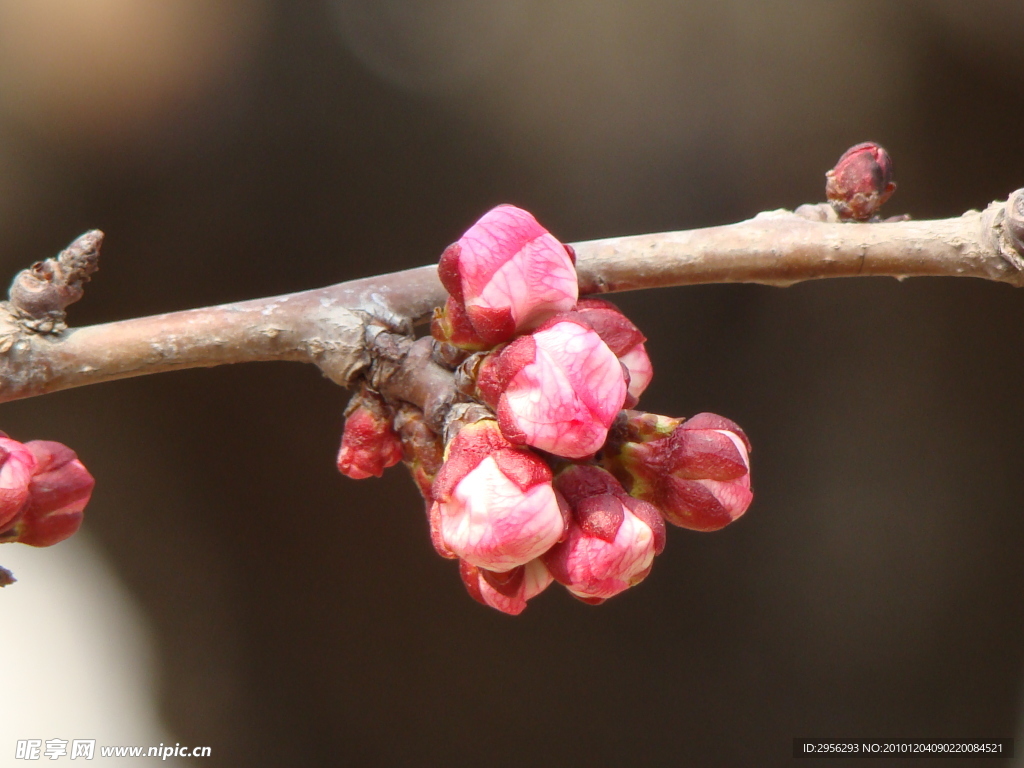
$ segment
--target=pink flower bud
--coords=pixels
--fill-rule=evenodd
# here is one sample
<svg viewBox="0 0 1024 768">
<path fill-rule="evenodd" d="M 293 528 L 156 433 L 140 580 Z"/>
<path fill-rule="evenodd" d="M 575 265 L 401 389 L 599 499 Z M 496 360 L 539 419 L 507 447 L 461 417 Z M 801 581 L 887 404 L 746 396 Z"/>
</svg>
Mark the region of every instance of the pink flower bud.
<svg viewBox="0 0 1024 768">
<path fill-rule="evenodd" d="M 568 311 L 576 304 L 578 285 L 572 258 L 566 248 L 536 221 L 530 213 L 511 205 L 500 205 L 487 213 L 442 255 L 438 269 L 439 277 L 452 297 L 444 313 L 436 317 L 432 331 L 439 340 L 472 349 L 486 349 L 510 339 L 516 334 L 534 328 L 556 313 Z M 479 340 L 469 338 L 469 327 Z"/>
<path fill-rule="evenodd" d="M 45 441 L 31 441 L 25 445 L 35 458 L 36 466 L 29 487 L 29 499 L 21 513 L 15 519 L 13 529 L 7 531 L 2 538 L 6 541 L 16 541 L 36 547 L 50 546 L 70 537 L 80 528 L 85 507 L 90 499 L 95 482 L 73 450 L 57 442 Z"/>
<path fill-rule="evenodd" d="M 882 147 L 872 142 L 865 142 L 852 147 L 843 154 L 834 168 L 827 173 L 826 196 L 840 218 L 868 221 L 895 191 L 896 186 L 892 179 L 892 164 L 890 156 Z"/>
<path fill-rule="evenodd" d="M 431 512 L 445 549 L 474 566 L 497 572 L 505 572 L 529 562 L 544 553 L 562 537 L 565 531 L 567 511 L 551 485 L 552 473 L 542 459 L 530 451 L 513 446 L 502 435 L 496 421 L 485 419 L 463 427 L 449 445 L 444 463 L 435 480 L 432 493 L 435 502 Z"/>
<path fill-rule="evenodd" d="M 503 573 L 496 573 L 478 568 L 464 561 L 460 561 L 460 575 L 469 594 L 480 603 L 491 607 L 510 615 L 518 615 L 525 609 L 528 600 L 545 590 L 552 581 L 552 576 L 541 560 L 538 559 Z"/>
<path fill-rule="evenodd" d="M 628 395 L 625 407 L 633 407 L 649 384 L 653 376 L 653 367 L 644 347 L 646 338 L 634 324 L 614 305 L 604 300 L 587 298 L 579 300 L 573 314 L 581 316 L 600 337 L 621 362 L 628 372 Z"/>
<path fill-rule="evenodd" d="M 702 531 L 717 530 L 740 517 L 748 508 L 753 496 L 750 486 L 749 442 L 743 432 L 734 422 L 714 414 L 701 413 L 683 422 L 667 436 L 640 443 L 628 442 L 622 445 L 618 461 L 632 479 L 630 494 L 655 504 L 670 522 L 681 527 Z"/>
<path fill-rule="evenodd" d="M 381 397 L 363 388 L 354 395 L 346 411 L 346 418 L 341 445 L 337 459 L 338 471 L 352 479 L 363 479 L 372 476 L 380 477 L 385 469 L 401 461 L 403 456 L 401 441 L 392 426 L 392 414 Z"/>
<path fill-rule="evenodd" d="M 552 319 L 531 334 L 517 339 L 481 365 L 477 385 L 481 399 L 495 410 L 503 433 L 511 442 L 528 445 L 566 458 L 582 458 L 599 451 L 607 436 L 608 430 L 624 403 L 627 392 L 622 365 L 594 330 L 573 316 L 561 315 Z"/>
<path fill-rule="evenodd" d="M 555 481 L 557 489 L 564 495 L 572 510 L 572 518 L 567 539 L 554 546 L 543 558 L 554 579 L 565 586 L 575 596 L 588 602 L 596 604 L 642 581 L 651 570 L 654 556 L 663 550 L 665 543 L 665 525 L 656 508 L 647 502 L 630 497 L 610 473 L 596 466 L 573 465 L 559 473 Z"/>
<path fill-rule="evenodd" d="M 36 460 L 31 450 L 23 444 L 5 436 L 0 438 L 0 530 L 4 530 L 8 523 L 15 518 L 27 501 L 32 474 L 36 467 Z"/>
</svg>

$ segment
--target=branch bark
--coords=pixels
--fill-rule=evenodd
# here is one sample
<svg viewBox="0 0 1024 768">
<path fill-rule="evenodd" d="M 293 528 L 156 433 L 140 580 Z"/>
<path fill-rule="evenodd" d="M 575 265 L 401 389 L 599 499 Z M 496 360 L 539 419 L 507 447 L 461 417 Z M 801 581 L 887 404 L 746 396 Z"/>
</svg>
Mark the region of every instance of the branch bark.
<svg viewBox="0 0 1024 768">
<path fill-rule="evenodd" d="M 432 265 L 288 295 L 65 330 L 42 330 L 13 302 L 0 303 L 0 403 L 89 384 L 166 371 L 262 360 L 292 360 L 316 364 L 333 381 L 347 387 L 366 372 L 375 351 L 374 341 L 380 330 L 409 331 L 447 298 Z M 740 282 L 784 286 L 811 279 L 864 276 L 950 276 L 983 278 L 1021 287 L 1024 281 L 1024 190 L 1018 190 L 1005 201 L 946 220 L 857 223 L 839 222 L 828 205 L 803 206 L 795 212 L 771 211 L 729 226 L 574 243 L 581 293 L 593 294 L 682 285 Z M 408 374 L 391 378 L 402 383 L 396 395 L 425 408 L 430 387 L 421 386 Z M 431 363 L 420 354 L 416 358 L 426 371 Z M 438 372 L 430 368 L 428 376 L 437 379 Z"/>
</svg>

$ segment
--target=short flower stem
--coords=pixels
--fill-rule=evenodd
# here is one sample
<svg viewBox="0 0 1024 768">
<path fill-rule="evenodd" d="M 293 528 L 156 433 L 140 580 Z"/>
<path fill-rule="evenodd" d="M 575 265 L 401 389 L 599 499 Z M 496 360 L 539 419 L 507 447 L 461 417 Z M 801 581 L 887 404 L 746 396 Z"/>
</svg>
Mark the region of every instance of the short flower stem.
<svg viewBox="0 0 1024 768">
<path fill-rule="evenodd" d="M 40 331 L 14 302 L 0 302 L 0 403 L 100 382 L 160 372 L 259 360 L 290 360 L 317 364 L 332 381 L 347 387 L 367 372 L 374 350 L 367 329 L 376 324 L 398 331 L 425 320 L 446 297 L 433 265 L 287 295 L 66 330 Z M 732 225 L 686 231 L 606 239 L 575 243 L 581 293 L 602 293 L 682 285 L 740 282 L 784 286 L 811 279 L 863 276 L 951 276 L 980 278 L 1024 286 L 1024 190 L 1018 190 L 1008 200 L 946 220 L 857 223 L 839 223 L 828 205 L 804 206 L 795 212 L 771 211 Z M 437 386 L 423 386 L 414 370 L 392 376 L 394 396 L 429 409 Z M 434 383 L 442 377 L 425 355 L 409 355 Z"/>
</svg>

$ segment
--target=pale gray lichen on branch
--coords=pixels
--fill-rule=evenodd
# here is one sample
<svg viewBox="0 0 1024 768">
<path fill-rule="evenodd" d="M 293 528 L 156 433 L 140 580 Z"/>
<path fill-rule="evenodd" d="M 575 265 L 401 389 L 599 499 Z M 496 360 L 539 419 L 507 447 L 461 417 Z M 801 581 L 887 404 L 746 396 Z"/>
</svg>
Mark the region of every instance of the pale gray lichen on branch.
<svg viewBox="0 0 1024 768">
<path fill-rule="evenodd" d="M 387 357 L 371 372 L 377 386 L 429 412 L 452 392 L 451 372 L 431 361 L 426 345 L 400 340 L 413 324 L 423 322 L 447 298 L 433 265 L 292 294 L 78 328 L 65 328 L 64 307 L 81 297 L 81 287 L 96 268 L 102 233 L 95 231 L 82 236 L 57 257 L 39 263 L 15 277 L 9 301 L 0 302 L 0 403 L 89 384 L 160 372 L 260 360 L 287 360 L 314 363 L 333 381 L 347 387 L 366 374 L 374 355 Z M 862 276 L 971 276 L 1024 287 L 1024 190 L 1018 190 L 1005 201 L 943 221 L 839 222 L 828 204 L 800 207 L 796 212 L 770 211 L 736 224 L 693 230 L 586 241 L 574 244 L 582 295 L 706 283 L 750 283 L 783 286 L 814 279 Z"/>
</svg>

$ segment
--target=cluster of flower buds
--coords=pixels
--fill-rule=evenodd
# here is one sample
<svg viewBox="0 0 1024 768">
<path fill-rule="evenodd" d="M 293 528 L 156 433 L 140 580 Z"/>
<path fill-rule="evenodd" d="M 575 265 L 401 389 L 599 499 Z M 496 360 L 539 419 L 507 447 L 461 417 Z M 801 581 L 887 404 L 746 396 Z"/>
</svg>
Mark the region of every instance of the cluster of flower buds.
<svg viewBox="0 0 1024 768">
<path fill-rule="evenodd" d="M 521 613 L 529 600 L 556 581 L 583 602 L 600 603 L 645 579 L 665 545 L 665 521 L 694 530 L 716 530 L 742 515 L 751 502 L 748 439 L 732 421 L 707 413 L 685 421 L 632 410 L 654 374 L 641 331 L 610 302 L 579 297 L 574 252 L 556 239 L 525 210 L 503 204 L 488 212 L 442 255 L 438 272 L 450 298 L 436 313 L 430 329 L 438 349 L 435 359 L 455 368 L 462 402 L 452 407 L 443 431 L 446 444 L 427 426 L 419 410 L 403 404 L 392 421 L 392 408 L 370 392 L 359 393 L 350 407 L 338 467 L 351 478 L 368 477 L 404 458 L 426 500 L 432 540 L 441 556 L 459 560 L 461 578 L 476 600 L 511 615 Z"/>
<path fill-rule="evenodd" d="M 92 494 L 94 480 L 72 450 L 58 442 L 44 441 L 17 442 L 0 431 L 0 543 L 19 542 L 38 547 L 53 545 L 73 535 L 81 526 L 84 509 Z"/>
</svg>

